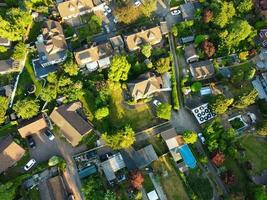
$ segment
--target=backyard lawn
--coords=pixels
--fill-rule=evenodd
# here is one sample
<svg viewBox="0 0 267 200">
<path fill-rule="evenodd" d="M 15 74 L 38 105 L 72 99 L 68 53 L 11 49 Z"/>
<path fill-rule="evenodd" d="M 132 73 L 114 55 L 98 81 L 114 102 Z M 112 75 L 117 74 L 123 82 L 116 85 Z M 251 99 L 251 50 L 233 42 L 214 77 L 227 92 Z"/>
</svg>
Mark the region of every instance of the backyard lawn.
<svg viewBox="0 0 267 200">
<path fill-rule="evenodd" d="M 245 152 L 245 159 L 250 161 L 250 162 L 252 165 L 252 173 L 255 174 L 260 173 L 264 170 L 267 170 L 267 142 L 261 139 L 262 140 L 256 139 L 258 138 L 252 135 L 247 135 L 243 137 L 242 137 L 240 141 L 240 142 L 242 146 L 246 151 Z"/>
<path fill-rule="evenodd" d="M 29 53 L 27 58 L 26 61 L 24 69 L 20 76 L 18 86 L 16 91 L 16 95 L 15 100 L 19 99 L 23 99 L 25 97 L 25 93 L 28 87 L 32 85 L 33 83 L 36 87 L 36 91 L 35 94 L 37 97 L 40 93 L 42 88 L 42 83 L 35 78 L 35 76 L 34 71 L 32 66 L 31 61 L 32 54 Z"/>
<path fill-rule="evenodd" d="M 122 125 L 123 124 L 129 124 L 135 131 L 139 131 L 152 126 L 156 124 L 157 122 L 156 118 L 154 117 L 152 112 L 150 108 L 147 104 L 139 105 L 134 108 L 132 108 L 133 106 L 126 105 L 123 101 L 124 101 L 122 91 L 120 85 L 115 85 L 111 91 L 111 95 L 110 114 L 110 118 L 111 122 L 115 125 L 116 124 Z"/>
<path fill-rule="evenodd" d="M 149 175 L 144 172 L 144 181 L 142 185 L 146 192 L 147 193 L 148 193 L 154 190 L 154 186 L 149 176 Z"/>
<path fill-rule="evenodd" d="M 155 174 L 159 179 L 164 191 L 167 196 L 168 200 L 185 200 L 189 199 L 189 198 L 186 192 L 182 181 L 175 171 L 174 167 L 171 163 L 170 157 L 166 156 L 161 156 L 157 161 L 153 162 L 152 166 L 155 171 Z"/>
</svg>

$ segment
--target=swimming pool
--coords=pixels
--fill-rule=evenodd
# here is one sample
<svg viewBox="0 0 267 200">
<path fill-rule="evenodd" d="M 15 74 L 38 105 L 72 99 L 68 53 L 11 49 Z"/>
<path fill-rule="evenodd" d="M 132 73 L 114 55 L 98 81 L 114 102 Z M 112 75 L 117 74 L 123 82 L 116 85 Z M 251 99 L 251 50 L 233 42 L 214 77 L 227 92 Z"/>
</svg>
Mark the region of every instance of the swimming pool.
<svg viewBox="0 0 267 200">
<path fill-rule="evenodd" d="M 190 168 L 195 168 L 196 166 L 196 160 L 189 147 L 187 144 L 185 144 L 179 147 L 179 149 L 180 153 L 183 158 L 186 165 Z"/>
</svg>

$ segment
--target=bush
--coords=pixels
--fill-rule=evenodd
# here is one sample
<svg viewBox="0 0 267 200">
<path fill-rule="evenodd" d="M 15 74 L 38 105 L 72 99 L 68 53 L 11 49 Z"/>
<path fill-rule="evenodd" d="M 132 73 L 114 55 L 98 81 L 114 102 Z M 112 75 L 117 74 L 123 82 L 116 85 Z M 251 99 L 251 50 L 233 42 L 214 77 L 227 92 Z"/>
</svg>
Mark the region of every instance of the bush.
<svg viewBox="0 0 267 200">
<path fill-rule="evenodd" d="M 239 118 L 235 118 L 235 119 L 230 121 L 231 126 L 236 130 L 244 126 L 244 124 Z"/>
<path fill-rule="evenodd" d="M 191 86 L 191 87 L 192 92 L 199 92 L 200 91 L 202 87 L 202 83 L 200 82 L 194 82 Z"/>
<path fill-rule="evenodd" d="M 174 65 L 172 68 L 171 80 L 172 84 L 172 99 L 173 109 L 177 111 L 178 111 L 180 106 L 179 105 L 179 100 L 178 96 L 177 85 L 174 72 Z"/>
<path fill-rule="evenodd" d="M 171 116 L 171 105 L 170 105 L 167 103 L 163 103 L 157 107 L 157 116 L 162 119 L 170 120 Z"/>
</svg>

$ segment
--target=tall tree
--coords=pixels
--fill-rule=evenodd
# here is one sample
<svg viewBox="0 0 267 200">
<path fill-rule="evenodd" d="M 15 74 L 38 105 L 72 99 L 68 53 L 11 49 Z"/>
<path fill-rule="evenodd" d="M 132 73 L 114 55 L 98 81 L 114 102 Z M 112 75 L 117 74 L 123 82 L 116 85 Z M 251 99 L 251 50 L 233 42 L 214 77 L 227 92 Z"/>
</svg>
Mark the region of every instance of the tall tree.
<svg viewBox="0 0 267 200">
<path fill-rule="evenodd" d="M 105 193 L 104 200 L 117 200 L 116 194 L 113 192 L 109 190 Z"/>
<path fill-rule="evenodd" d="M 56 87 L 52 85 L 48 85 L 47 87 L 43 88 L 40 94 L 40 98 L 44 101 L 46 102 L 50 102 L 56 99 L 57 97 L 57 91 Z"/>
<path fill-rule="evenodd" d="M 140 17 L 140 11 L 137 7 L 130 5 L 126 5 L 128 6 L 122 7 L 115 9 L 114 13 L 116 17 L 117 17 L 119 22 L 127 24 L 133 23 L 135 21 Z"/>
<path fill-rule="evenodd" d="M 211 159 L 213 163 L 217 166 L 221 166 L 224 162 L 225 158 L 224 154 L 221 152 L 216 152 L 212 157 L 212 159 Z"/>
<path fill-rule="evenodd" d="M 258 94 L 257 90 L 254 89 L 249 92 L 243 94 L 236 99 L 233 105 L 234 107 L 239 108 L 245 108 L 250 105 L 254 103 L 255 103 L 256 97 L 257 99 Z"/>
<path fill-rule="evenodd" d="M 213 43 L 208 41 L 209 40 L 205 40 L 202 44 L 202 48 L 204 52 L 209 58 L 213 56 L 216 50 L 214 45 Z"/>
<path fill-rule="evenodd" d="M 209 9 L 204 9 L 203 14 L 203 21 L 204 23 L 208 23 L 213 20 L 213 11 Z"/>
<path fill-rule="evenodd" d="M 144 177 L 140 171 L 135 171 L 131 172 L 130 178 L 131 182 L 131 186 L 136 189 L 140 189 L 142 186 L 143 181 L 144 183 Z"/>
<path fill-rule="evenodd" d="M 184 139 L 187 144 L 193 144 L 197 141 L 197 137 L 198 137 L 196 132 L 195 131 L 187 130 L 185 132 L 184 130 L 183 137 Z"/>
<path fill-rule="evenodd" d="M 229 106 L 233 104 L 234 100 L 235 99 L 229 98 L 231 99 L 226 98 L 223 94 L 218 94 L 220 95 L 217 95 L 211 98 L 209 102 L 209 107 L 211 108 L 212 112 L 213 112 L 220 115 L 225 113 L 228 109 Z"/>
<path fill-rule="evenodd" d="M 102 135 L 102 138 L 108 146 L 109 146 L 113 149 L 125 149 L 130 147 L 135 141 L 135 133 L 131 127 L 129 126 L 125 126 L 124 128 L 118 131 L 114 134 L 109 135 L 106 133 Z"/>
<path fill-rule="evenodd" d="M 163 103 L 158 106 L 157 107 L 157 111 L 156 109 L 157 114 L 157 118 L 158 117 L 162 119 L 170 120 L 171 118 L 171 105 L 167 103 Z"/>
<path fill-rule="evenodd" d="M 12 57 L 14 60 L 21 61 L 25 58 L 26 50 L 27 52 L 26 44 L 22 43 L 24 42 L 19 42 L 15 47 L 15 49 L 12 55 Z"/>
<path fill-rule="evenodd" d="M 252 10 L 253 6 L 253 1 L 251 0 L 240 0 L 237 5 L 237 10 L 241 13 L 246 13 Z"/>
<path fill-rule="evenodd" d="M 156 10 L 157 6 L 157 0 L 145 0 L 143 4 L 140 7 L 142 14 L 147 17 L 151 17 L 152 13 Z"/>
<path fill-rule="evenodd" d="M 146 44 L 144 45 L 143 45 L 141 49 L 141 53 L 147 58 L 149 58 L 151 55 L 152 46 L 150 44 Z"/>
<path fill-rule="evenodd" d="M 14 111 L 18 114 L 17 115 L 23 119 L 29 119 L 37 115 L 39 111 L 40 106 L 36 100 L 31 100 L 26 99 L 22 100 L 18 100 L 14 106 L 13 107 Z"/>
<path fill-rule="evenodd" d="M 98 120 L 100 120 L 108 116 L 109 115 L 109 111 L 108 107 L 104 107 L 97 109 L 97 110 L 95 114 L 95 118 Z"/>
<path fill-rule="evenodd" d="M 222 28 L 226 26 L 230 21 L 232 18 L 236 13 L 234 6 L 232 2 L 222 1 L 218 2 L 216 2 L 211 5 L 214 7 L 215 7 L 216 12 L 214 16 L 215 16 L 214 21 L 215 24 Z"/>
<path fill-rule="evenodd" d="M 131 67 L 131 65 L 127 60 L 126 56 L 123 56 L 115 55 L 112 59 L 108 74 L 109 79 L 112 81 L 117 82 L 123 80 L 121 81 L 126 81 L 128 78 L 128 73 Z"/>
<path fill-rule="evenodd" d="M 1 96 L 0 97 L 0 124 L 2 124 L 5 120 L 5 116 L 8 106 L 8 98 Z"/>
<path fill-rule="evenodd" d="M 169 71 L 171 67 L 170 66 L 170 57 L 165 57 L 167 58 L 160 58 L 157 62 L 156 60 L 155 67 L 156 71 L 161 74 L 165 74 L 164 73 Z"/>
<path fill-rule="evenodd" d="M 267 120 L 265 119 L 257 123 L 256 127 L 257 133 L 258 134 L 262 136 L 267 136 Z"/>
<path fill-rule="evenodd" d="M 78 65 L 74 62 L 72 53 L 68 53 L 68 57 L 66 61 L 63 65 L 63 67 L 64 71 L 70 75 L 71 76 L 77 75 L 79 71 L 79 69 Z"/>
</svg>

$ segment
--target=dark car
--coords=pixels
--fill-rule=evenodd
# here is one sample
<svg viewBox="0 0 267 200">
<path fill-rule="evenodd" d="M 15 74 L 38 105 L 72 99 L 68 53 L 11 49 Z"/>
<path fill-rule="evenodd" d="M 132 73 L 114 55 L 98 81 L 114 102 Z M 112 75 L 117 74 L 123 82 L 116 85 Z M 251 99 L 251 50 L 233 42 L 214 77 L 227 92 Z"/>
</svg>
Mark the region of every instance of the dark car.
<svg viewBox="0 0 267 200">
<path fill-rule="evenodd" d="M 31 148 L 35 148 L 36 146 L 36 144 L 32 136 L 30 135 L 31 136 L 27 136 L 28 143 L 30 147 Z"/>
</svg>

